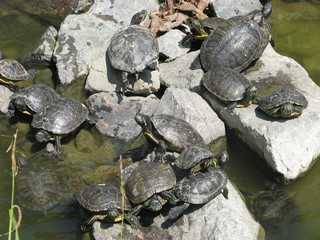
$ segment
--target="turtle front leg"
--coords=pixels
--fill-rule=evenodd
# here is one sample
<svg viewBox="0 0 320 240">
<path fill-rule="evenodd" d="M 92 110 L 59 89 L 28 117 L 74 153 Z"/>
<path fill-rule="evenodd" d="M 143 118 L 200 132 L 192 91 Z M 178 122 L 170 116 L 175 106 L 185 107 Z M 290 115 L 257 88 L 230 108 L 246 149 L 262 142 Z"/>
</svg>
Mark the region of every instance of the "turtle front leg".
<svg viewBox="0 0 320 240">
<path fill-rule="evenodd" d="M 132 227 L 132 228 L 136 229 L 141 227 L 141 226 L 137 217 L 134 215 L 130 213 L 126 213 L 124 214 L 124 218 Z"/>
<path fill-rule="evenodd" d="M 167 217 L 168 220 L 173 221 L 179 217 L 190 205 L 191 204 L 185 203 L 181 204 L 183 205 L 176 206 L 170 209 L 170 210 Z"/>
<path fill-rule="evenodd" d="M 55 150 L 52 154 L 52 156 L 57 157 L 59 157 L 61 153 L 62 148 L 61 143 L 61 136 L 55 136 Z"/>
<path fill-rule="evenodd" d="M 176 204 L 181 201 L 173 194 L 173 191 L 164 191 L 160 193 L 160 196 L 164 199 L 168 200 L 172 205 L 176 205 Z"/>
</svg>

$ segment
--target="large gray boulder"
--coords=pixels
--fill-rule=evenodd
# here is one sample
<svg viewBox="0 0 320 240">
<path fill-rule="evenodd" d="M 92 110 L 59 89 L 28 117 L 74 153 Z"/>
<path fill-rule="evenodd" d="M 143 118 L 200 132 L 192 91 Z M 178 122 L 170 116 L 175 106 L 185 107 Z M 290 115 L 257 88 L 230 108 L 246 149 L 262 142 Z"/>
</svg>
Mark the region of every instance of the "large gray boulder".
<svg viewBox="0 0 320 240">
<path fill-rule="evenodd" d="M 185 88 L 182 89 L 170 87 L 171 88 L 167 88 L 158 105 L 153 115 L 163 114 L 167 114 L 175 116 L 184 120 L 191 124 L 199 133 L 203 138 L 207 144 L 208 144 L 220 137 L 225 136 L 225 128 L 224 124 L 217 115 L 203 99 L 196 93 L 192 92 Z"/>
<path fill-rule="evenodd" d="M 305 95 L 309 103 L 308 108 L 304 110 L 301 116 L 290 119 L 275 119 L 268 117 L 262 112 L 258 110 L 256 105 L 252 105 L 246 108 L 241 108 L 235 109 L 233 113 L 227 111 L 224 104 L 211 97 L 210 93 L 206 92 L 202 95 L 228 126 L 233 129 L 240 139 L 249 146 L 263 158 L 273 170 L 282 176 L 282 180 L 286 182 L 294 180 L 303 175 L 313 164 L 315 160 L 320 154 L 320 127 L 319 123 L 320 115 L 320 89 L 310 78 L 304 68 L 291 58 L 280 55 L 269 45 L 254 67 L 250 68 L 245 74 L 249 81 L 253 82 L 259 89 L 264 90 L 272 87 L 289 85 L 294 87 L 299 91 Z"/>
<path fill-rule="evenodd" d="M 200 51 L 194 51 L 176 58 L 174 61 L 160 64 L 159 67 L 160 75 L 160 79 L 161 83 L 167 87 L 184 88 L 195 91 L 199 91 L 199 85 L 203 75 L 203 69 L 192 70 L 188 68 L 194 60 L 199 54 Z"/>
<path fill-rule="evenodd" d="M 67 85 L 71 83 L 79 77 L 88 75 L 89 70 L 93 63 L 99 55 L 103 57 L 106 52 L 109 42 L 115 31 L 124 26 L 129 25 L 132 15 L 145 8 L 148 12 L 158 9 L 158 5 L 155 0 L 147 4 L 142 0 L 136 0 L 134 1 L 95 1 L 94 3 L 88 12 L 78 15 L 71 14 L 62 22 L 54 53 L 54 59 L 56 63 L 59 79 L 62 85 Z"/>
<path fill-rule="evenodd" d="M 153 113 L 158 100 L 155 96 L 149 96 L 148 98 L 140 97 L 127 97 L 123 96 L 123 100 L 119 103 L 119 95 L 113 92 L 109 93 L 104 92 L 100 92 L 92 95 L 86 100 L 86 104 L 88 107 L 90 114 L 90 116 L 97 129 L 100 133 L 124 142 L 130 142 L 134 140 L 141 132 L 141 127 L 135 122 L 134 117 L 138 111 L 142 112 L 149 115 Z"/>
<path fill-rule="evenodd" d="M 124 239 L 136 239 L 135 236 L 139 236 L 141 238 L 152 235 L 153 237 L 149 239 L 163 239 L 186 240 L 196 239 L 209 240 L 215 239 L 216 240 L 237 240 L 241 239 L 252 240 L 263 239 L 264 232 L 260 225 L 252 217 L 241 197 L 237 191 L 230 182 L 227 185 L 229 192 L 229 199 L 227 200 L 221 195 L 220 195 L 206 204 L 197 209 L 195 208 L 190 213 L 186 213 L 169 227 L 163 229 L 162 227 L 167 226 L 166 222 L 166 218 L 160 215 L 154 219 L 154 223 L 148 229 L 148 231 L 144 231 L 132 229 L 129 225 L 125 224 L 124 229 Z M 121 224 L 112 224 L 101 222 L 95 222 L 93 225 L 93 236 L 95 240 L 106 240 L 119 239 L 121 228 Z"/>
<path fill-rule="evenodd" d="M 262 8 L 260 1 L 244 0 L 239 1 L 235 0 L 211 0 L 214 6 L 217 17 L 224 18 L 226 19 L 234 16 L 238 16 L 245 15 L 255 10 L 258 10 Z"/>
</svg>

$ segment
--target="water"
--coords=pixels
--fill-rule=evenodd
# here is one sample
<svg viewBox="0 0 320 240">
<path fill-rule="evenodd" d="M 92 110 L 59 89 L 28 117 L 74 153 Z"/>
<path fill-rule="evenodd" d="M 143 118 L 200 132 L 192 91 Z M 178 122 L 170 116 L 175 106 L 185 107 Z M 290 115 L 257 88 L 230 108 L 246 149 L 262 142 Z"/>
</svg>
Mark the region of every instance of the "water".
<svg viewBox="0 0 320 240">
<path fill-rule="evenodd" d="M 9 125 L 7 120 L 0 116 L 0 202 L 0 234 L 8 231 L 8 212 L 10 201 L 11 182 L 10 153 L 5 153 L 12 139 L 13 132 L 19 127 L 17 150 L 29 156 L 36 154 L 34 162 L 55 170 L 60 176 L 62 182 L 73 190 L 85 184 L 100 180 L 95 172 L 103 173 L 111 179 L 118 173 L 118 166 L 114 161 L 124 149 L 115 148 L 114 143 L 97 137 L 93 129 L 81 131 L 76 139 L 70 138 L 65 140 L 62 148 L 66 149 L 63 161 L 53 161 L 49 158 L 43 158 L 43 145 L 34 144 L 30 131 L 30 118 L 25 118 L 23 122 Z M 282 54 L 293 58 L 306 68 L 313 80 L 320 86 L 320 69 L 318 60 L 320 53 L 320 5 L 318 1 L 287 1 L 273 0 L 274 10 L 270 19 L 277 51 Z M 316 163 L 305 177 L 287 186 L 280 186 L 281 190 L 285 191 L 293 198 L 297 205 L 298 215 L 292 222 L 286 224 L 282 230 L 278 232 L 267 231 L 267 239 L 273 240 L 282 239 L 290 239 L 297 240 L 304 239 L 313 240 L 320 239 L 319 223 L 320 219 L 320 192 L 319 188 L 320 180 L 320 163 Z M 58 206 L 44 213 L 46 214 L 24 210 L 22 224 L 19 230 L 21 239 L 47 240 L 56 239 L 66 240 L 81 239 L 74 207 L 68 197 Z M 0 0 L 0 48 L 8 58 L 19 58 L 45 29 L 48 25 L 36 17 L 27 15 L 10 6 L 8 1 Z M 240 143 L 234 140 L 230 132 L 227 146 L 231 161 L 227 170 L 231 180 L 240 188 L 255 193 L 264 189 L 266 185 L 272 181 L 272 174 L 260 158 Z M 82 138 L 87 140 L 86 146 L 76 145 Z M 85 179 L 80 181 L 79 174 Z"/>
</svg>

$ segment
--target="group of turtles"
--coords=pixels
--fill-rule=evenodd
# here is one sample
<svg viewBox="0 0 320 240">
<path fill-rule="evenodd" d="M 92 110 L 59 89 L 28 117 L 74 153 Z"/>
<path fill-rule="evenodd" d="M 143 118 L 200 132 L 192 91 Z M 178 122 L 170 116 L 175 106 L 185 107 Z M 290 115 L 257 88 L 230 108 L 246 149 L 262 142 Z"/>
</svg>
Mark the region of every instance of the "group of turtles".
<svg viewBox="0 0 320 240">
<path fill-rule="evenodd" d="M 228 159 L 228 155 L 225 151 L 218 160 L 214 158 L 211 152 L 198 146 L 191 146 L 184 149 L 177 160 L 172 163 L 153 160 L 154 161 L 142 161 L 130 166 L 131 170 L 124 169 L 124 194 L 122 195 L 120 190 L 120 186 L 116 186 L 110 183 L 94 183 L 87 186 L 76 192 L 75 197 L 80 206 L 81 211 L 85 211 L 89 216 L 82 222 L 82 229 L 86 231 L 90 229 L 93 223 L 98 220 L 110 222 L 116 222 L 125 219 L 134 228 L 138 228 L 141 226 L 139 220 L 138 215 L 143 208 L 154 212 L 158 212 L 162 210 L 163 205 L 169 202 L 172 206 L 166 218 L 171 221 L 177 218 L 191 205 L 205 204 L 216 197 L 221 193 L 228 200 L 228 190 L 226 186 L 228 178 L 224 170 L 224 167 Z M 175 167 L 182 169 L 189 169 L 190 173 L 186 175 L 178 182 Z M 191 170 L 197 165 L 202 167 L 196 167 L 197 171 Z"/>
<path fill-rule="evenodd" d="M 155 152 L 154 160 L 150 162 L 143 162 L 125 176 L 124 188 L 125 192 L 124 201 L 120 188 L 108 183 L 95 183 L 87 186 L 76 193 L 75 198 L 83 210 L 88 212 L 90 216 L 83 224 L 86 230 L 97 220 L 116 222 L 124 218 L 134 227 L 140 227 L 139 220 L 137 216 L 143 208 L 153 211 L 160 211 L 164 203 L 169 201 L 173 206 L 169 212 L 168 219 L 176 219 L 189 206 L 195 204 L 204 204 L 221 194 L 228 200 L 227 177 L 224 168 L 229 156 L 226 152 L 222 153 L 219 159 L 215 159 L 210 151 L 206 150 L 204 141 L 199 133 L 189 124 L 181 119 L 168 115 L 163 114 L 152 117 L 137 113 L 135 117 L 136 122 L 140 125 L 147 140 L 145 150 Z M 227 110 L 231 111 L 236 107 L 244 107 L 249 105 L 253 102 L 257 102 L 260 109 L 270 116 L 275 117 L 290 117 L 300 115 L 309 103 L 302 94 L 292 87 L 278 88 L 262 98 L 256 96 L 257 89 L 246 80 L 240 72 L 247 68 L 254 60 L 260 57 L 271 38 L 271 31 L 267 18 L 271 13 L 272 5 L 268 2 L 261 11 L 257 11 L 244 16 L 237 16 L 226 20 L 218 18 L 213 18 L 199 21 L 194 19 L 192 27 L 201 28 L 198 32 L 206 31 L 208 35 L 202 43 L 198 60 L 194 62 L 193 67 L 201 66 L 205 71 L 202 81 L 203 86 L 217 98 L 228 104 Z M 87 107 L 75 99 L 67 98 L 62 98 L 51 88 L 45 85 L 37 84 L 18 90 L 13 82 L 30 78 L 35 74 L 34 70 L 27 71 L 21 64 L 14 60 L 3 59 L 0 51 L 0 81 L 14 87 L 17 91 L 11 96 L 8 115 L 13 117 L 15 110 L 34 116 L 30 126 L 39 129 L 35 137 L 38 142 L 46 142 L 55 139 L 55 147 L 51 154 L 58 157 L 61 152 L 61 138 L 77 129 L 84 121 L 89 120 L 89 113 Z M 139 25 L 146 14 L 145 10 L 134 15 L 130 26 L 116 32 L 112 38 L 107 52 L 112 66 L 121 71 L 123 84 L 121 94 L 125 94 L 129 85 L 128 74 L 135 74 L 146 69 L 156 70 L 159 56 L 159 48 L 156 38 L 145 28 Z M 181 154 L 173 163 L 164 161 L 167 149 Z M 182 179 L 178 180 L 173 167 L 189 171 Z M 21 164 L 28 171 L 34 169 L 21 160 Z M 45 184 L 47 179 L 37 179 Z M 51 206 L 49 202 L 46 206 L 38 209 L 43 209 Z M 195 39 L 205 37 L 194 35 Z"/>
</svg>

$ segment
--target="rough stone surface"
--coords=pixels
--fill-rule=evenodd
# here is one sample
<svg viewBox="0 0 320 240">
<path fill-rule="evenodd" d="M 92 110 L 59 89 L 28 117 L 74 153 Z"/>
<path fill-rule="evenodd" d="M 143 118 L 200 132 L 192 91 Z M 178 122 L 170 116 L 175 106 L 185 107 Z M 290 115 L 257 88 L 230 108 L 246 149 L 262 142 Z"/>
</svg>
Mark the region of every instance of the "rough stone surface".
<svg viewBox="0 0 320 240">
<path fill-rule="evenodd" d="M 122 88 L 121 71 L 115 70 L 111 65 L 109 59 L 104 52 L 98 55 L 93 61 L 90 68 L 88 78 L 87 76 L 85 87 L 86 90 L 92 93 L 103 91 L 107 92 L 120 91 Z M 146 70 L 137 74 L 138 78 L 138 81 L 133 73 L 129 75 L 129 80 L 131 84 L 128 87 L 127 92 L 131 92 L 137 94 L 144 95 L 148 95 L 155 92 L 159 90 L 160 86 L 160 82 L 159 71 L 155 70 L 155 71 Z"/>
<path fill-rule="evenodd" d="M 186 34 L 177 29 L 173 29 L 158 38 L 159 48 L 159 52 L 166 57 L 167 57 L 171 60 L 172 60 L 180 56 L 187 54 L 187 53 L 190 49 L 190 47 L 182 47 L 180 46 L 180 42 L 186 35 Z"/>
<path fill-rule="evenodd" d="M 253 67 L 248 70 L 245 74 L 249 81 L 253 82 L 260 92 L 264 92 L 269 88 L 290 85 L 305 95 L 309 103 L 308 108 L 304 110 L 301 116 L 290 119 L 277 119 L 268 117 L 262 112 L 258 110 L 256 105 L 252 105 L 246 108 L 238 108 L 231 114 L 227 111 L 224 104 L 211 97 L 211 93 L 205 92 L 203 96 L 230 128 L 234 129 L 239 138 L 265 159 L 272 169 L 281 174 L 284 182 L 294 180 L 301 176 L 311 167 L 313 162 L 320 154 L 320 125 L 318 124 L 320 117 L 320 89 L 309 77 L 307 72 L 296 62 L 293 59 L 279 55 L 269 44 L 262 56 Z"/>
<path fill-rule="evenodd" d="M 190 90 L 197 91 L 199 90 L 199 84 L 201 80 L 204 72 L 200 69 L 194 70 L 189 69 L 189 67 L 194 60 L 199 54 L 200 51 L 194 51 L 177 58 L 174 61 L 166 63 L 159 64 L 160 78 L 161 83 L 168 87 L 182 88 L 186 88 Z"/>
<path fill-rule="evenodd" d="M 6 113 L 8 112 L 8 108 L 10 101 L 10 96 L 14 93 L 7 88 L 7 87 L 0 85 L 0 110 L 2 113 Z"/>
<path fill-rule="evenodd" d="M 192 125 L 199 133 L 203 138 L 207 144 L 208 144 L 219 137 L 225 136 L 225 127 L 223 122 L 219 119 L 217 115 L 203 99 L 196 93 L 192 92 L 187 89 L 180 89 L 170 87 L 172 88 L 167 88 L 159 103 L 154 115 L 163 114 L 161 113 L 172 115 L 180 118 L 186 121 Z"/>
<path fill-rule="evenodd" d="M 228 0 L 211 0 L 214 6 L 217 16 L 221 18 L 228 18 L 239 15 L 245 15 L 255 10 L 258 10 L 262 8 L 261 4 L 259 1 L 245 0 L 240 1 Z"/>
<path fill-rule="evenodd" d="M 62 85 L 67 85 L 79 77 L 88 75 L 89 70 L 92 65 L 99 65 L 99 68 L 93 67 L 99 72 L 101 68 L 105 68 L 101 64 L 105 63 L 105 54 L 111 38 L 116 30 L 124 26 L 129 25 L 132 16 L 139 11 L 145 8 L 148 12 L 157 10 L 159 6 L 155 0 L 146 5 L 143 0 L 127 1 L 99 1 L 95 1 L 89 11 L 85 13 L 77 15 L 68 15 L 61 25 L 54 54 L 54 58 L 57 68 L 60 81 Z M 94 87 L 87 86 L 89 89 Z M 115 81 L 111 79 L 110 82 Z"/>
<path fill-rule="evenodd" d="M 90 112 L 90 116 L 92 117 L 94 122 L 97 129 L 101 134 L 105 134 L 118 140 L 121 140 L 125 142 L 130 142 L 136 138 L 141 132 L 141 127 L 135 122 L 134 117 L 137 112 L 140 111 L 146 114 L 153 114 L 155 104 L 158 100 L 153 95 L 147 98 L 137 97 L 126 97 L 119 103 L 119 98 L 116 93 L 110 93 L 102 92 L 91 95 L 87 100 L 86 103 Z"/>
<path fill-rule="evenodd" d="M 164 229 L 161 228 L 167 224 L 162 224 L 166 221 L 165 217 L 159 216 L 153 220 L 154 222 L 146 233 L 154 237 L 150 239 L 164 239 L 187 240 L 195 239 L 210 240 L 214 239 L 217 240 L 237 240 L 242 239 L 251 240 L 262 239 L 263 231 L 261 231 L 260 225 L 253 219 L 246 207 L 239 194 L 232 184 L 228 183 L 227 186 L 229 190 L 229 199 L 227 200 L 221 195 L 220 195 L 206 204 L 197 209 L 193 208 L 191 212 L 185 214 L 170 226 Z M 112 224 L 101 222 L 95 222 L 93 225 L 93 233 L 94 239 L 101 240 L 118 239 L 121 229 L 121 224 Z M 137 239 L 132 236 L 144 236 L 141 231 L 132 229 L 129 225 L 125 224 L 125 228 L 124 233 L 125 239 Z"/>
<path fill-rule="evenodd" d="M 39 39 L 37 42 L 23 58 L 22 61 L 25 62 L 37 62 L 35 63 L 41 62 L 45 62 L 49 63 L 51 61 L 56 42 L 57 36 L 58 38 L 58 33 L 56 29 L 52 26 L 49 26 Z"/>
</svg>

